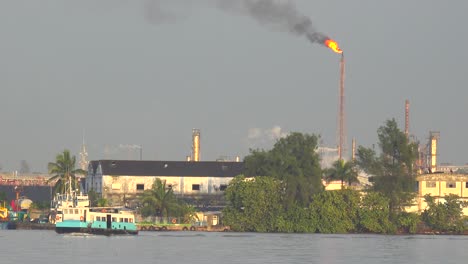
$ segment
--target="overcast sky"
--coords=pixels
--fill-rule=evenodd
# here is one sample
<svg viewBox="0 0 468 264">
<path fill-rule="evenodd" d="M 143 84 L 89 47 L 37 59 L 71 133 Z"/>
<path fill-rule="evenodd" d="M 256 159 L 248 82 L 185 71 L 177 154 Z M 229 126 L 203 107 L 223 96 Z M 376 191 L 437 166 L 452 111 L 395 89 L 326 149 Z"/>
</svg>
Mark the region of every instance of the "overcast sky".
<svg viewBox="0 0 468 264">
<path fill-rule="evenodd" d="M 56 154 L 68 148 L 78 156 L 84 132 L 90 159 L 117 158 L 139 158 L 138 146 L 142 146 L 143 159 L 158 160 L 183 160 L 190 154 L 192 127 L 201 129 L 201 160 L 214 160 L 221 156 L 246 156 L 251 148 L 270 148 L 277 137 L 293 131 L 320 134 L 325 146 L 336 147 L 339 71 L 339 56 L 323 46 L 310 43 L 306 38 L 289 33 L 274 25 L 265 25 L 248 16 L 215 8 L 204 1 L 178 0 L 158 7 L 158 3 L 167 1 L 135 0 L 41 0 L 0 0 L 0 163 L 4 171 L 18 170 L 21 160 L 26 160 L 32 171 L 47 172 L 47 162 L 54 161 Z M 410 99 L 410 132 L 425 144 L 430 131 L 440 131 L 439 162 L 467 163 L 468 135 L 467 48 L 468 2 L 460 0 L 447 1 L 425 0 L 362 1 L 300 0 L 293 2 L 300 13 L 311 18 L 316 29 L 336 40 L 346 53 L 346 120 L 348 148 L 354 136 L 358 145 L 370 147 L 377 142 L 376 130 L 389 118 L 395 118 L 403 131 L 405 99 Z"/>
</svg>

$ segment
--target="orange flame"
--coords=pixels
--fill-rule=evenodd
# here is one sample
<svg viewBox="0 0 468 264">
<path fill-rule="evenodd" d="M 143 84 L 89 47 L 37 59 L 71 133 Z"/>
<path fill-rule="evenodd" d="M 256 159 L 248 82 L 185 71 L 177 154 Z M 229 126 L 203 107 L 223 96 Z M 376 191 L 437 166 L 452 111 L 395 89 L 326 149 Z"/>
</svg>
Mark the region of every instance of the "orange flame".
<svg viewBox="0 0 468 264">
<path fill-rule="evenodd" d="M 327 39 L 324 44 L 335 52 L 340 54 L 344 52 L 339 48 L 339 47 L 337 42 L 331 39 Z"/>
</svg>

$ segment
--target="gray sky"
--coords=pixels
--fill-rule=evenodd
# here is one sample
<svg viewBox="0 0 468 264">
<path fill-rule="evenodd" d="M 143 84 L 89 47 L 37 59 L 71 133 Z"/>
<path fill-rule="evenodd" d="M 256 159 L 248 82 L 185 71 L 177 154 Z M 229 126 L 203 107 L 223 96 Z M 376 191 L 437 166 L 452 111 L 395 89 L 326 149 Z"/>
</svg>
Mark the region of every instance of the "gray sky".
<svg viewBox="0 0 468 264">
<path fill-rule="evenodd" d="M 19 169 L 20 160 L 26 160 L 33 171 L 45 172 L 48 162 L 55 160 L 55 155 L 66 148 L 78 155 L 84 129 L 90 158 L 138 158 L 139 151 L 127 146 L 142 145 L 144 159 L 179 160 L 190 154 L 192 127 L 201 129 L 201 160 L 213 160 L 221 156 L 245 156 L 251 147 L 270 148 L 278 135 L 293 131 L 321 134 L 325 146 L 336 146 L 339 70 L 339 56 L 323 46 L 310 43 L 305 39 L 257 22 L 253 19 L 186 0 L 186 5 L 171 5 L 162 10 L 149 0 L 89 0 L 73 1 L 69 0 L 15 1 L 0 0 L 0 136 L 0 163 L 5 171 Z M 316 29 L 336 40 L 345 52 L 347 61 L 346 104 L 348 147 L 353 136 L 358 144 L 368 147 L 377 142 L 376 131 L 388 118 L 395 118 L 404 129 L 404 101 L 409 98 L 411 105 L 410 130 L 420 141 L 426 142 L 430 130 L 440 131 L 439 162 L 468 163 L 467 91 L 465 87 L 468 38 L 466 33 L 468 2 L 425 0 L 363 1 L 300 0 L 294 2 L 301 13 L 310 17 Z"/>
</svg>

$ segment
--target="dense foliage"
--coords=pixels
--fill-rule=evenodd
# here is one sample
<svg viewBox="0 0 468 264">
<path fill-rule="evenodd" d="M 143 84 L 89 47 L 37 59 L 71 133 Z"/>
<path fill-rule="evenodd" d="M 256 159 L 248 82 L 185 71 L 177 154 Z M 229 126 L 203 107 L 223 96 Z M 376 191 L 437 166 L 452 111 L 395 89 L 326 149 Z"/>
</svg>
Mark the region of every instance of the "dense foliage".
<svg viewBox="0 0 468 264">
<path fill-rule="evenodd" d="M 317 137 L 293 133 L 289 136 L 278 141 L 270 151 L 254 150 L 245 159 L 245 176 L 241 175 L 233 179 L 226 190 L 225 195 L 228 205 L 223 211 L 224 223 L 236 231 L 269 232 L 348 233 L 352 232 L 373 233 L 416 233 L 422 221 L 435 230 L 460 232 L 464 228 L 461 210 L 466 204 L 461 202 L 454 197 L 446 197 L 446 204 L 438 204 L 427 198 L 429 208 L 421 215 L 406 212 L 402 209 L 410 203 L 415 195 L 415 164 L 417 149 L 416 143 L 410 143 L 404 134 L 398 129 L 395 120 L 389 120 L 378 131 L 380 155 L 373 149 L 359 147 L 357 163 L 339 160 L 330 168 L 322 171 L 319 165 L 319 158 L 316 152 L 317 144 Z M 344 183 L 341 190 L 331 191 L 324 191 L 320 175 L 324 175 L 325 181 L 340 180 L 349 186 L 357 180 L 357 166 L 373 177 L 373 186 L 363 192 L 345 188 Z"/>
<path fill-rule="evenodd" d="M 337 180 L 341 181 L 341 184 L 347 183 L 349 186 L 355 183 L 359 182 L 357 177 L 358 175 L 357 169 L 354 162 L 350 161 L 344 161 L 343 159 L 339 159 L 333 163 L 331 168 L 328 168 L 324 170 L 324 174 L 325 178 L 328 182 Z"/>
<path fill-rule="evenodd" d="M 243 176 L 238 176 L 231 183 L 226 191 L 226 197 L 230 205 L 223 210 L 224 223 L 230 226 L 232 230 L 239 231 L 262 232 L 298 232 L 321 233 L 346 233 L 353 232 L 376 233 L 393 233 L 400 231 L 411 233 L 416 232 L 416 226 L 420 218 L 415 214 L 402 212 L 398 214 L 395 221 L 392 220 L 389 208 L 389 199 L 379 192 L 370 192 L 364 195 L 358 191 L 347 189 L 332 191 L 326 191 L 314 194 L 308 207 L 303 207 L 295 204 L 286 208 L 281 201 L 284 196 L 284 190 L 280 181 L 271 177 L 257 177 L 253 179 L 247 179 Z"/>
<path fill-rule="evenodd" d="M 357 151 L 357 163 L 360 168 L 372 177 L 373 183 L 371 189 L 373 191 L 379 192 L 386 196 L 389 200 L 389 205 L 391 212 L 395 217 L 405 206 L 409 205 L 415 196 L 415 190 L 416 182 L 415 180 L 416 170 L 414 165 L 417 158 L 417 143 L 409 142 L 407 137 L 398 127 L 396 121 L 393 119 L 387 121 L 385 125 L 379 128 L 378 133 L 380 152 L 379 156 L 374 149 L 367 148 L 360 146 Z"/>
<path fill-rule="evenodd" d="M 449 195 L 444 197 L 444 202 L 437 202 L 435 198 L 429 195 L 425 195 L 425 200 L 429 207 L 422 213 L 422 218 L 427 225 L 434 230 L 445 232 L 452 232 L 459 233 L 464 230 L 464 222 L 465 220 L 462 212 L 463 208 L 468 206 L 467 202 L 460 201 L 458 196 L 454 195 Z"/>
<path fill-rule="evenodd" d="M 188 223 L 196 218 L 195 212 L 195 208 L 176 198 L 176 197 L 172 189 L 166 185 L 166 182 L 158 178 L 157 177 L 154 181 L 151 189 L 145 190 L 141 198 L 140 199 L 140 203 L 143 205 L 139 212 L 145 217 L 149 216 L 168 217 L 183 217 L 183 221 Z"/>
<path fill-rule="evenodd" d="M 318 137 L 314 135 L 310 135 L 298 133 L 293 133 L 288 136 L 277 141 L 272 150 L 268 151 L 260 150 L 253 150 L 250 155 L 245 158 L 245 170 L 244 174 L 247 176 L 268 176 L 276 179 L 282 182 L 284 189 L 284 195 L 282 201 L 286 207 L 292 207 L 296 204 L 300 206 L 307 206 L 311 201 L 312 195 L 323 190 L 322 179 L 322 171 L 319 164 L 320 159 L 317 151 Z"/>
</svg>

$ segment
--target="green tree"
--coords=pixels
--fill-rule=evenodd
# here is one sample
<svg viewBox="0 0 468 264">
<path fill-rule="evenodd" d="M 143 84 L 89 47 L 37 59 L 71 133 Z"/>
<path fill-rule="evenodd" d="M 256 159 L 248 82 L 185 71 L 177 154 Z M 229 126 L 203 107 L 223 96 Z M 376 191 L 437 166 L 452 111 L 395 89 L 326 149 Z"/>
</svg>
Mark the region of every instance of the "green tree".
<svg viewBox="0 0 468 264">
<path fill-rule="evenodd" d="M 417 156 L 417 143 L 410 142 L 404 133 L 398 127 L 394 118 L 386 122 L 385 126 L 380 127 L 377 132 L 379 140 L 379 146 L 381 151 L 379 156 L 374 150 L 359 146 L 357 153 L 357 163 L 360 168 L 370 175 L 373 182 L 372 190 L 382 193 L 389 198 L 389 207 L 394 215 L 401 211 L 403 207 L 409 205 L 414 198 L 416 181 L 415 180 L 416 171 L 414 166 Z"/>
<path fill-rule="evenodd" d="M 389 200 L 386 196 L 381 193 L 377 192 L 369 192 L 362 197 L 361 204 L 359 211 L 359 228 L 361 232 L 382 233 L 395 233 L 395 227 L 390 219 L 390 215 Z"/>
<path fill-rule="evenodd" d="M 76 157 L 71 155 L 69 150 L 65 150 L 56 156 L 56 162 L 48 162 L 48 170 L 52 177 L 47 182 L 55 182 L 54 188 L 54 192 L 63 194 L 68 191 L 72 191 L 80 188 L 77 181 L 76 175 L 80 174 L 84 175 L 87 173 L 84 170 L 75 168 L 76 161 Z"/>
<path fill-rule="evenodd" d="M 402 211 L 404 212 L 400 212 L 397 218 L 397 224 L 396 222 L 397 227 L 402 233 L 406 233 L 415 234 L 417 231 L 418 224 L 421 222 L 421 218 L 419 214 L 414 212 L 412 213 L 406 212 Z"/>
<path fill-rule="evenodd" d="M 146 216 L 152 215 L 155 216 L 169 216 L 172 210 L 178 206 L 177 201 L 172 189 L 167 187 L 165 182 L 158 178 L 156 178 L 153 183 L 152 188 L 148 190 L 145 190 L 141 199 L 144 206 L 142 213 Z"/>
<path fill-rule="evenodd" d="M 339 159 L 333 163 L 331 168 L 324 170 L 325 175 L 325 179 L 329 182 L 331 181 L 340 180 L 341 182 L 342 187 L 345 181 L 350 187 L 352 183 L 360 182 L 359 181 L 357 177 L 358 175 L 355 165 L 351 160 L 347 162 L 341 159 Z"/>
<path fill-rule="evenodd" d="M 312 194 L 317 193 L 323 190 L 323 186 L 321 180 L 322 173 L 319 162 L 319 156 L 317 152 L 317 147 L 318 137 L 314 135 L 310 135 L 298 133 L 291 133 L 290 135 L 277 141 L 272 150 L 268 151 L 260 150 L 253 150 L 250 155 L 245 158 L 245 168 L 244 175 L 253 176 L 269 176 L 278 179 L 284 184 L 285 194 L 283 201 L 286 207 L 294 206 L 297 202 L 298 205 L 307 207 L 311 200 Z"/>
<path fill-rule="evenodd" d="M 458 196 L 451 194 L 445 197 L 445 202 L 441 203 L 440 202 L 436 202 L 435 198 L 428 194 L 424 196 L 425 200 L 428 206 L 422 214 L 422 218 L 425 223 L 430 227 L 435 230 L 445 232 L 456 232 L 458 233 L 463 231 L 464 227 L 463 208 L 468 206 L 468 202 L 460 201 Z"/>
<path fill-rule="evenodd" d="M 309 209 L 312 215 L 311 219 L 316 219 L 317 228 L 316 232 L 323 233 L 345 233 L 356 230 L 356 226 L 358 222 L 359 192 L 347 189 L 342 190 L 321 192 L 313 196 L 313 202 L 310 204 Z"/>
<path fill-rule="evenodd" d="M 223 216 L 224 222 L 236 231 L 274 232 L 278 231 L 278 220 L 284 211 L 282 205 L 281 199 L 282 195 L 282 184 L 279 180 L 269 177 L 264 177 L 260 176 L 248 181 L 244 176 L 236 176 L 225 191 L 226 198 L 229 204 L 223 211 Z"/>
</svg>

